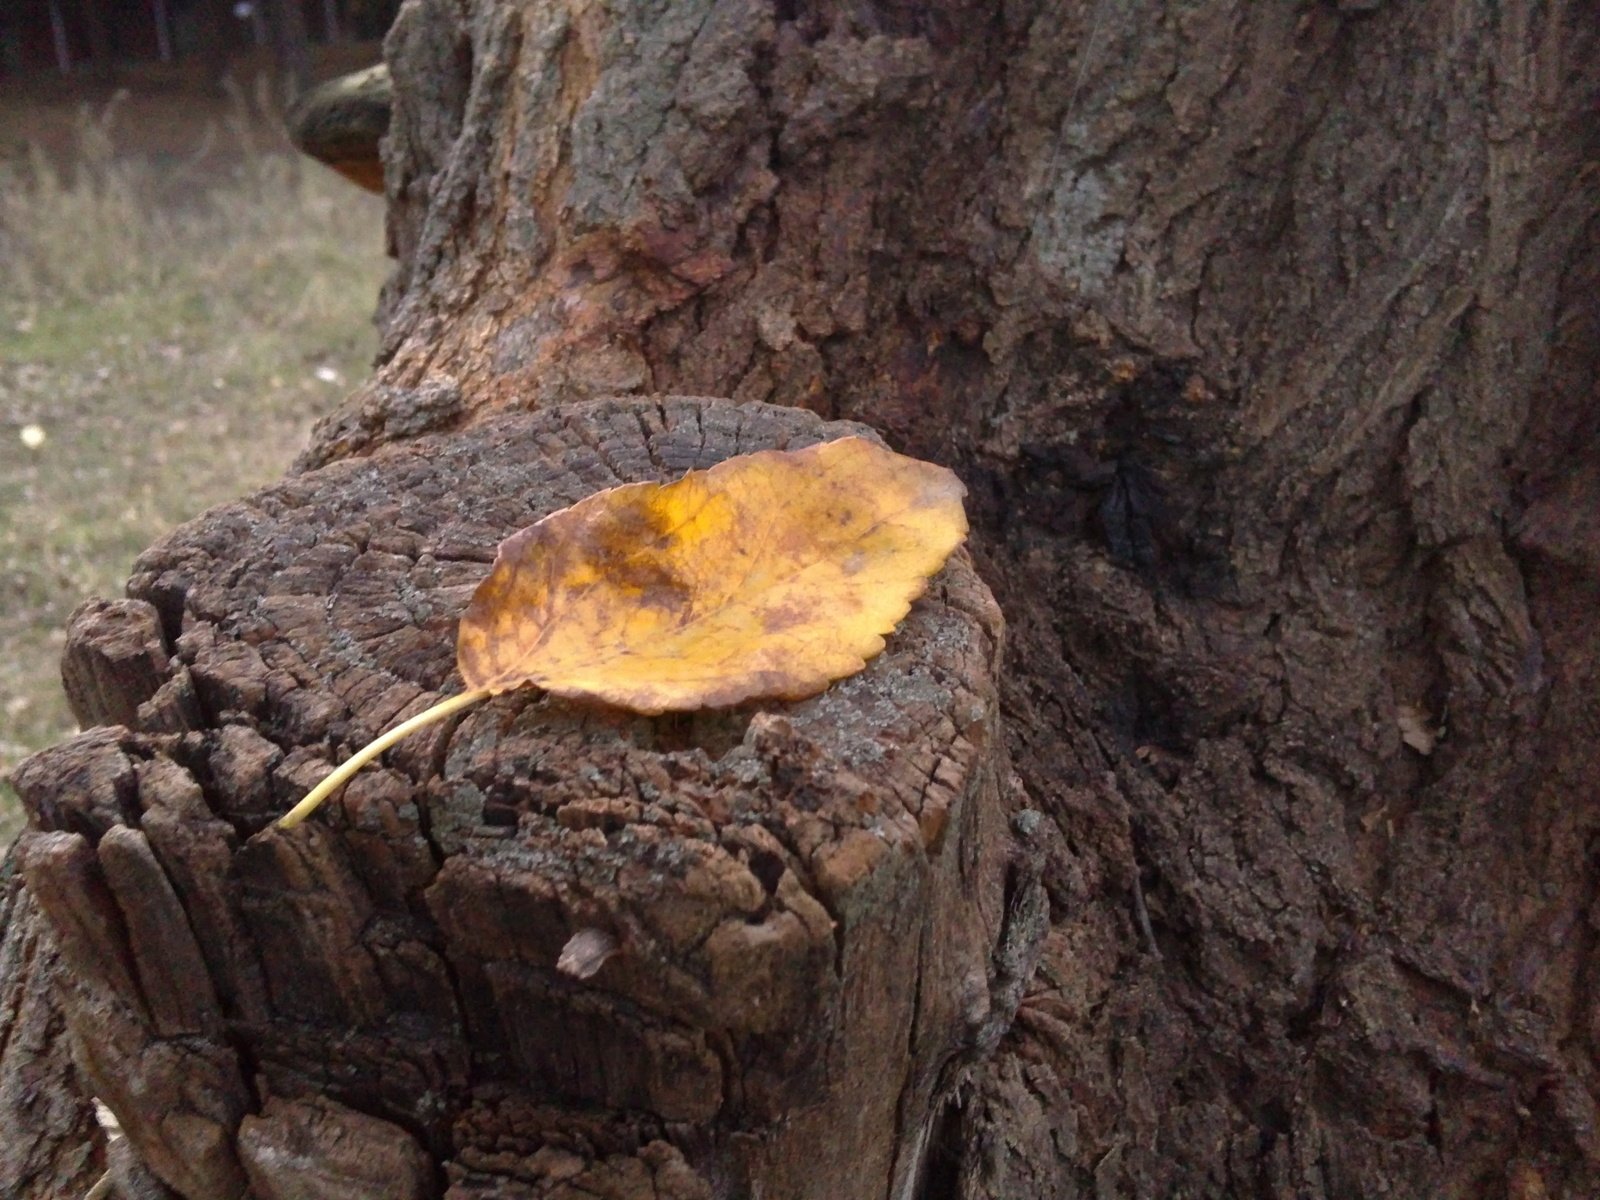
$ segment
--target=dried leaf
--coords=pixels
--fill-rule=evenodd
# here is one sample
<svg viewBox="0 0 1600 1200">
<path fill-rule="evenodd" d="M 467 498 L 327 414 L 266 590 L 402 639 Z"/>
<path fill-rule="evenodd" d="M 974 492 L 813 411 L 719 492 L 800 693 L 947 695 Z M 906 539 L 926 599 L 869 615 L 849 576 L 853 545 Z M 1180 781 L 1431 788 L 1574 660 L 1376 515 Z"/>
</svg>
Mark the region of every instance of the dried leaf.
<svg viewBox="0 0 1600 1200">
<path fill-rule="evenodd" d="M 277 824 L 293 828 L 365 765 L 399 740 L 501 691 L 532 683 L 561 696 L 596 699 L 647 714 L 733 704 L 754 697 L 801 699 L 864 667 L 967 532 L 960 481 L 944 468 L 896 454 L 862 438 L 847 438 L 791 452 L 767 451 L 741 456 L 669 484 L 635 483 L 600 492 L 525 529 L 503 542 L 491 573 L 474 595 L 458 631 L 458 666 L 467 688 L 385 732 L 325 777 Z"/>
<path fill-rule="evenodd" d="M 967 532 L 960 480 L 943 468 L 897 454 L 863 438 L 848 438 L 789 452 L 768 451 L 737 457 L 669 484 L 643 483 L 610 488 L 509 537 L 461 621 L 457 663 L 468 688 L 493 693 L 530 683 L 562 696 L 597 699 L 647 714 L 733 704 L 753 697 L 804 698 L 863 668 Z"/>
</svg>

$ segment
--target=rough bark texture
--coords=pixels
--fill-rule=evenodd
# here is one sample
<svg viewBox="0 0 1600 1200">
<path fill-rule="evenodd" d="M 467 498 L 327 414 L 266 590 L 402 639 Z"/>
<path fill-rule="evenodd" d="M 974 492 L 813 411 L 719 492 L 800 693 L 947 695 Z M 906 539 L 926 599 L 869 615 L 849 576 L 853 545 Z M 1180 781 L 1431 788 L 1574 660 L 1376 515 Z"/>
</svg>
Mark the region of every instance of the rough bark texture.
<svg viewBox="0 0 1600 1200">
<path fill-rule="evenodd" d="M 8 854 L 0 871 L 0 1132 L 0 1196 L 10 1200 L 41 1200 L 85 1193 L 105 1170 L 105 1147 L 86 1084 L 74 1067 L 62 1012 L 61 992 L 70 986 L 47 928 L 15 869 L 14 855 Z"/>
<path fill-rule="evenodd" d="M 399 263 L 383 304 L 384 356 L 374 380 L 320 428 L 303 466 L 370 455 L 368 470 L 393 470 L 388 447 L 430 432 L 494 429 L 495 414 L 614 393 L 678 390 L 804 407 L 870 424 L 897 447 L 956 466 L 972 489 L 976 560 L 1009 621 L 1003 711 L 1011 760 L 1044 815 L 1039 827 L 1052 926 L 1016 1025 L 937 1126 L 925 1196 L 1584 1197 L 1600 1194 L 1600 96 L 1596 11 L 1584 2 L 1113 3 L 1111 0 L 409 0 L 387 51 L 397 89 L 387 148 L 390 238 Z M 232 854 L 227 821 L 262 821 L 269 804 L 238 781 L 272 761 L 274 778 L 299 780 L 312 758 L 254 741 L 247 721 L 201 735 L 217 855 Z M 199 702 L 210 713 L 278 702 L 268 679 L 228 692 L 228 671 L 202 671 L 199 642 L 148 702 L 150 729 Z M 344 887 L 312 860 L 257 859 L 254 896 Z M 273 1049 L 266 1075 L 308 1077 L 313 1062 L 360 1063 L 356 1039 Z M 349 819 L 403 822 L 408 784 L 388 773 L 353 791 Z M 403 691 L 349 712 L 310 707 L 295 745 L 324 745 L 329 723 L 387 716 L 416 699 Z M 544 1129 L 542 1113 L 506 1107 L 472 1128 Z M 397 1121 L 399 1100 L 338 1090 L 331 1100 Z M 318 1109 L 263 1109 L 264 1137 Z M 299 984 L 309 1005 L 345 993 L 326 981 Z M 212 626 L 227 600 L 187 598 Z M 219 637 L 203 661 L 250 653 Z"/>
<path fill-rule="evenodd" d="M 873 424 L 897 447 L 957 466 L 972 487 L 979 564 L 1011 623 L 1006 703 L 1013 760 L 1049 821 L 1053 932 L 1017 1031 L 950 1123 L 946 1195 L 1588 1196 L 1600 1193 L 1597 1132 L 1596 775 L 1600 467 L 1597 463 L 1596 14 L 1589 3 L 866 2 L 412 0 L 388 43 L 397 92 L 387 163 L 396 274 L 385 299 L 385 357 L 373 384 L 323 427 L 307 463 L 367 452 L 405 424 L 468 426 L 494 411 L 622 390 L 676 389 L 793 404 Z"/>
<path fill-rule="evenodd" d="M 416 737 L 352 783 L 329 817 L 287 834 L 269 824 L 338 758 L 435 700 L 454 677 L 454 623 L 505 535 L 606 485 L 675 475 L 762 447 L 797 447 L 862 429 L 795 409 L 668 398 L 609 402 L 511 416 L 302 476 L 186 526 L 140 558 L 125 603 L 85 606 L 68 641 L 67 669 L 85 722 L 119 720 L 29 760 L 15 776 L 31 822 L 18 848 L 26 881 L 76 981 L 59 995 L 79 1065 L 147 1168 L 183 1197 L 350 1198 L 601 1196 L 635 1200 L 762 1194 L 828 1200 L 910 1194 L 918 1185 L 946 1099 L 1010 1024 L 1046 927 L 1035 813 L 1023 811 L 1000 734 L 997 685 L 1002 626 L 992 599 L 959 551 L 869 669 L 807 702 L 653 718 L 518 693 L 492 699 L 451 728 Z"/>
</svg>

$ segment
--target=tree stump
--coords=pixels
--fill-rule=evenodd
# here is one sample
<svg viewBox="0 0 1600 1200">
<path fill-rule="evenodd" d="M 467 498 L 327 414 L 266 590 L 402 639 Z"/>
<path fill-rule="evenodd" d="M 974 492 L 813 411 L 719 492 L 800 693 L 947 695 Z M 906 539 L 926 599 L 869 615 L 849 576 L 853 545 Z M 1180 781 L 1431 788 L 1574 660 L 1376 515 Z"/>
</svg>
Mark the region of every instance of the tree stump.
<svg viewBox="0 0 1600 1200">
<path fill-rule="evenodd" d="M 0 1132 L 0 1198 L 84 1194 L 103 1173 L 105 1160 L 103 1141 L 86 1086 L 74 1068 L 64 1027 L 60 995 L 69 982 L 37 907 L 15 871 L 9 854 L 0 870 Z"/>
<path fill-rule="evenodd" d="M 75 978 L 57 991 L 77 1062 L 152 1173 L 183 1197 L 689 1197 L 905 1197 L 924 1180 L 943 1103 L 1009 1024 L 1046 923 L 1038 865 L 997 723 L 1000 612 L 959 551 L 867 670 L 804 702 L 649 718 L 519 691 L 394 748 L 306 826 L 284 833 L 270 823 L 346 754 L 454 688 L 454 624 L 505 535 L 603 487 L 706 467 L 735 454 L 871 431 L 768 405 L 635 397 L 509 415 L 292 478 L 180 529 L 138 560 L 126 604 L 88 606 L 70 637 L 67 672 L 85 720 L 119 720 L 30 759 L 15 777 L 31 818 L 19 852 L 28 886 Z"/>
</svg>

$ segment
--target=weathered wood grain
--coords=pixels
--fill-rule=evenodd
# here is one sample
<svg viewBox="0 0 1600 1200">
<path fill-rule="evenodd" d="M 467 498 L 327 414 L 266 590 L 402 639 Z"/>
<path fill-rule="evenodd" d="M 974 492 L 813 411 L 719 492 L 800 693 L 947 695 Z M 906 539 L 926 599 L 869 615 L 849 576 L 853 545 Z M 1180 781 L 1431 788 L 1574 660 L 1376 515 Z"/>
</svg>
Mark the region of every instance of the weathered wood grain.
<svg viewBox="0 0 1600 1200">
<path fill-rule="evenodd" d="M 89 1086 L 73 1064 L 63 1009 L 66 978 L 48 928 L 34 900 L 23 887 L 12 852 L 0 867 L 0 1132 L 0 1195 L 10 1200 L 45 1200 L 87 1192 L 105 1171 L 106 1147 L 94 1113 Z"/>
<path fill-rule="evenodd" d="M 139 706 L 153 698 L 168 676 L 169 656 L 162 639 L 158 614 L 147 604 L 131 600 L 111 601 L 92 599 L 79 606 L 70 619 L 62 664 L 62 683 L 76 720 L 82 727 L 136 723 Z"/>
<path fill-rule="evenodd" d="M 792 409 L 670 398 L 621 400 L 503 418 L 471 430 L 296 477 L 182 528 L 138 560 L 123 613 L 158 620 L 168 676 L 190 678 L 200 711 L 192 729 L 99 728 L 32 759 L 16 776 L 34 828 L 21 843 L 30 888 L 80 983 L 62 998 L 80 1059 L 144 1162 L 184 1197 L 403 1196 L 556 1195 L 584 1187 L 614 1197 L 760 1195 L 838 1199 L 899 1196 L 920 1177 L 931 1130 L 963 1067 L 991 1050 L 1018 1004 L 1017 967 L 1043 936 L 1039 878 L 1009 822 L 1020 802 L 997 726 L 1001 617 L 960 552 L 867 670 L 806 702 L 652 718 L 513 692 L 395 749 L 308 826 L 283 834 L 270 823 L 336 760 L 453 687 L 454 624 L 502 538 L 546 513 L 614 483 L 673 476 L 741 452 L 863 431 Z M 96 694 L 103 712 L 141 713 L 166 680 L 104 672 Z M 80 622 L 79 661 L 101 661 L 124 639 L 126 622 Z M 580 972 L 562 966 L 581 934 L 608 947 Z"/>
</svg>

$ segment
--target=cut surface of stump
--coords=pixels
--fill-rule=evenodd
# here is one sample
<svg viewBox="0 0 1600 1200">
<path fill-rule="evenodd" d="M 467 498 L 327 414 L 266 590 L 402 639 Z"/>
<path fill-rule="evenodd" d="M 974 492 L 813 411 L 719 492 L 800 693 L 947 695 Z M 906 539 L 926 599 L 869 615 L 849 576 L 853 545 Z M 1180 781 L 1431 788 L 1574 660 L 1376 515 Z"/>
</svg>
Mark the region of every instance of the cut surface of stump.
<svg viewBox="0 0 1600 1200">
<path fill-rule="evenodd" d="M 71 649 L 102 713 L 134 716 L 36 756 L 16 774 L 32 823 L 19 852 L 30 888 L 81 983 L 62 999 L 83 1068 L 152 1170 L 182 1196 L 335 1196 L 889 1197 L 911 1194 L 961 1069 L 990 1050 L 1009 1021 L 1046 920 L 1016 790 L 996 727 L 1001 616 L 960 551 L 865 670 L 809 700 L 650 718 L 525 692 L 508 693 L 392 749 L 305 826 L 283 833 L 270 823 L 350 751 L 461 686 L 454 673 L 455 623 L 507 534 L 609 485 L 670 478 L 736 454 L 870 432 L 792 409 L 683 398 L 629 398 L 513 415 L 296 477 L 181 528 L 138 560 L 126 607 L 98 623 L 122 643 L 131 629 L 160 629 L 161 677 L 95 668 L 115 658 L 86 624 Z"/>
</svg>

